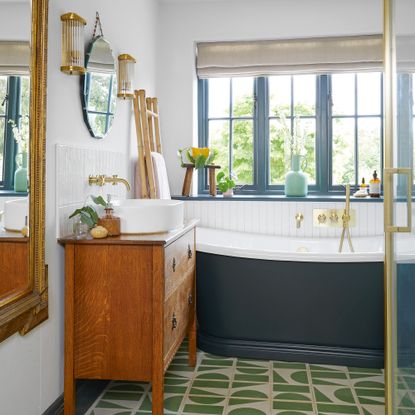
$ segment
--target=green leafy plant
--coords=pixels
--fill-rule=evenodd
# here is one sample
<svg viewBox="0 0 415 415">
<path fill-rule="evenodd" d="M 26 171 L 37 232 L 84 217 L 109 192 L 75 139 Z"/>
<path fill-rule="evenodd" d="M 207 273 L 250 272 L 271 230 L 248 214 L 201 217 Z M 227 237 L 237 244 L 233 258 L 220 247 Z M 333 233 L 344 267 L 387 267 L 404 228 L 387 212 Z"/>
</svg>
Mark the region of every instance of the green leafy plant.
<svg viewBox="0 0 415 415">
<path fill-rule="evenodd" d="M 231 189 L 235 188 L 236 185 L 234 180 L 230 177 L 225 175 L 224 171 L 220 171 L 217 175 L 217 183 L 219 190 L 223 193 L 224 193 Z"/>
<path fill-rule="evenodd" d="M 93 206 L 89 205 L 86 205 L 81 208 L 75 210 L 68 218 L 70 219 L 76 216 L 80 216 L 80 221 L 85 224 L 91 229 L 96 226 L 99 220 L 99 216 L 97 212 Z M 100 206 L 107 207 L 107 203 L 102 196 L 91 196 L 91 198 L 95 204 Z"/>
<path fill-rule="evenodd" d="M 199 169 L 209 165 L 212 165 L 214 160 L 217 155 L 217 151 L 211 149 L 208 156 L 203 154 L 199 154 L 195 157 L 193 157 L 192 152 L 192 147 L 187 147 L 183 149 L 179 149 L 177 153 L 181 163 L 181 167 L 185 167 L 184 155 L 189 163 L 194 165 L 196 169 Z"/>
</svg>

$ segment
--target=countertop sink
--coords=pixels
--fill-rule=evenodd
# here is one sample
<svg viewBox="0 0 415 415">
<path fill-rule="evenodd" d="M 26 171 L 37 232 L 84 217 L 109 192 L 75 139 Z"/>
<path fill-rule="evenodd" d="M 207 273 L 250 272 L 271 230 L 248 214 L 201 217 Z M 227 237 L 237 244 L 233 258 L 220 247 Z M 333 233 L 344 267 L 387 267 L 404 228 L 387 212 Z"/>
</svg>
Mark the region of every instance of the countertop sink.
<svg viewBox="0 0 415 415">
<path fill-rule="evenodd" d="M 6 201 L 4 204 L 4 210 L 3 225 L 6 230 L 16 232 L 20 232 L 25 225 L 26 219 L 29 214 L 29 209 L 28 198 L 24 197 L 19 199 Z"/>
<path fill-rule="evenodd" d="M 121 220 L 121 234 L 128 234 L 157 233 L 171 231 L 183 227 L 184 219 L 184 215 L 183 202 L 175 200 L 145 199 L 128 199 L 120 202 L 115 207 L 115 215 L 119 216 Z"/>
</svg>

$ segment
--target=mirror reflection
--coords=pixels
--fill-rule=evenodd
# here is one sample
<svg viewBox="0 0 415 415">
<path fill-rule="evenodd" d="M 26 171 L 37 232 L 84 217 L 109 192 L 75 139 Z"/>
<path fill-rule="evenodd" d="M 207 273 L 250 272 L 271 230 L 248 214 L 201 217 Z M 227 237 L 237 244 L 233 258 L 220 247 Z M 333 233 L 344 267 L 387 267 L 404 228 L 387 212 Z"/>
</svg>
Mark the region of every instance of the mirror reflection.
<svg viewBox="0 0 415 415">
<path fill-rule="evenodd" d="M 1 265 L 0 288 L 0 305 L 16 299 L 30 289 L 32 284 L 29 277 L 29 249 L 28 226 L 29 205 L 28 184 L 30 136 L 29 132 L 30 110 L 30 66 L 31 50 L 30 46 L 31 30 L 31 0 L 22 1 L 0 2 L 0 261 Z"/>
<path fill-rule="evenodd" d="M 114 117 L 116 104 L 117 79 L 116 74 L 116 63 L 109 43 L 101 36 L 93 39 L 88 48 L 86 59 L 86 73 L 83 77 L 83 89 L 82 94 L 84 119 L 91 135 L 96 138 L 101 138 L 105 137 L 112 125 Z"/>
</svg>

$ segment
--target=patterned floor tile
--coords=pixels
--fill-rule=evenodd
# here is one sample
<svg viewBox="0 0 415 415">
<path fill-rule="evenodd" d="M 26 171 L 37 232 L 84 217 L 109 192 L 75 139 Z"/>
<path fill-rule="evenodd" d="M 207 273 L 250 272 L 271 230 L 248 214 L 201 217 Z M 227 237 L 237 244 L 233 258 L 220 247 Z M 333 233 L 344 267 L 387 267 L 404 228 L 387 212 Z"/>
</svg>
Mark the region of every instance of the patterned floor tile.
<svg viewBox="0 0 415 415">
<path fill-rule="evenodd" d="M 188 366 L 187 353 L 187 344 L 183 344 L 165 375 L 165 398 L 164 403 L 166 415 L 317 415 L 355 414 L 360 415 L 384 415 L 384 379 L 382 370 L 328 365 L 309 364 L 293 362 L 265 361 L 224 357 L 198 352 L 196 369 Z M 91 408 L 87 411 L 85 415 L 151 415 L 151 387 L 149 383 L 113 381 L 107 387 Z M 398 415 L 415 415 L 415 369 L 410 368 L 400 372 L 398 397 L 400 405 Z"/>
<path fill-rule="evenodd" d="M 269 401 L 260 401 L 241 399 L 236 399 L 230 398 L 227 409 L 225 412 L 226 415 L 268 415 L 271 409 Z"/>
<path fill-rule="evenodd" d="M 273 382 L 278 383 L 298 385 L 308 385 L 310 380 L 306 369 L 281 368 L 273 369 Z"/>
</svg>

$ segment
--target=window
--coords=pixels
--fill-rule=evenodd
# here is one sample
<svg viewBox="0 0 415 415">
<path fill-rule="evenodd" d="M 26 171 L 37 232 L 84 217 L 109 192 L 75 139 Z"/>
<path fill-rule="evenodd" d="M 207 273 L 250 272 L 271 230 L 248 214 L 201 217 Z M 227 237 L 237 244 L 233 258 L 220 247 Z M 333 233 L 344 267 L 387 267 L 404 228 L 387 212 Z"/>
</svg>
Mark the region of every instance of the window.
<svg viewBox="0 0 415 415">
<path fill-rule="evenodd" d="M 18 151 L 17 145 L 14 138 L 10 121 L 13 121 L 19 128 L 25 123 L 28 127 L 29 119 L 30 78 L 27 76 L 0 76 L 0 190 L 11 190 L 13 187 L 14 173 L 17 167 L 16 158 Z"/>
<path fill-rule="evenodd" d="M 285 75 L 268 77 L 212 78 L 199 81 L 199 137 L 201 146 L 209 146 L 219 152 L 215 162 L 221 166 L 226 174 L 234 175 L 242 193 L 263 194 L 283 193 L 285 175 L 290 169 L 290 150 L 284 135 L 284 127 L 292 131 L 301 128 L 305 151 L 301 168 L 308 174 L 310 192 L 325 194 L 343 191 L 341 185 L 348 183 L 358 185 L 364 176 L 368 182 L 374 170 L 381 171 L 383 131 L 382 94 L 382 75 L 378 72 L 325 75 Z M 199 190 L 202 194 L 207 191 L 206 172 L 200 175 Z"/>
</svg>

